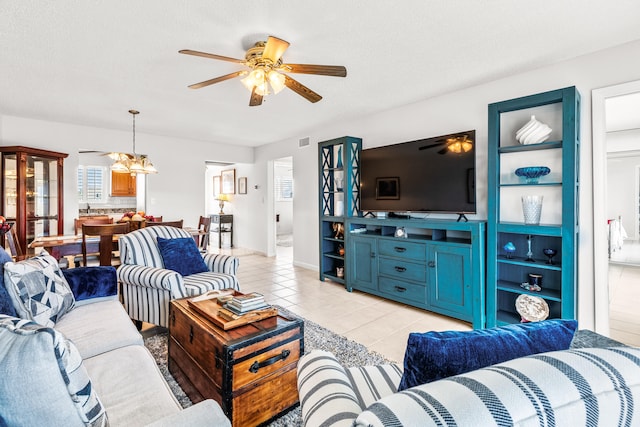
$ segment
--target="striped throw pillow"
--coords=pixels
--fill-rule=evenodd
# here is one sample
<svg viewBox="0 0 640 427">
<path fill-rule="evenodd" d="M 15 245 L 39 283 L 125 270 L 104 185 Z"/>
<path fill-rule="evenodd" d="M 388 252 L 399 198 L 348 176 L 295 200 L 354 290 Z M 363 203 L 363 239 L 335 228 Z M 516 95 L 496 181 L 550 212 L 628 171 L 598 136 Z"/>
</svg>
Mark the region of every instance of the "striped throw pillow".
<svg viewBox="0 0 640 427">
<path fill-rule="evenodd" d="M 384 398 L 373 404 L 359 415 L 354 426 L 419 426 L 423 427 L 440 425 L 471 426 L 525 426 L 534 425 L 557 426 L 593 426 L 640 425 L 640 412 L 634 407 L 640 400 L 640 349 L 627 347 L 578 349 L 543 353 L 513 360 L 507 362 L 411 388 Z"/>
<path fill-rule="evenodd" d="M 396 392 L 402 374 L 400 368 L 396 365 L 384 365 L 348 368 L 344 369 L 332 353 L 321 350 L 314 350 L 301 358 L 298 365 L 298 387 L 302 415 L 305 426 L 320 426 L 327 427 L 350 426 L 362 410 L 375 401 Z"/>
</svg>

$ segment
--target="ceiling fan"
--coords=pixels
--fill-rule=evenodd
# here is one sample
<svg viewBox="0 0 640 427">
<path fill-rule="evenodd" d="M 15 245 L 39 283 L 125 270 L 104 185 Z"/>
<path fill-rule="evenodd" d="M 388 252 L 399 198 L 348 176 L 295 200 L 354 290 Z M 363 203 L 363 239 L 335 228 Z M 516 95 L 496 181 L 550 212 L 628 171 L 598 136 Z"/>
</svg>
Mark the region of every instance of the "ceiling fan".
<svg viewBox="0 0 640 427">
<path fill-rule="evenodd" d="M 252 47 L 247 50 L 244 60 L 208 53 L 185 49 L 179 51 L 179 53 L 243 64 L 251 69 L 238 71 L 188 86 L 193 89 L 197 89 L 237 77 L 243 76 L 242 83 L 251 91 L 250 106 L 262 105 L 263 97 L 271 93 L 270 88 L 275 93 L 279 93 L 283 88 L 287 87 L 314 104 L 323 98 L 320 95 L 283 73 L 289 73 L 312 74 L 339 77 L 346 77 L 347 72 L 344 66 L 301 64 L 293 64 L 283 63 L 282 56 L 289 46 L 289 42 L 270 35 L 266 42 L 259 41 Z"/>
</svg>

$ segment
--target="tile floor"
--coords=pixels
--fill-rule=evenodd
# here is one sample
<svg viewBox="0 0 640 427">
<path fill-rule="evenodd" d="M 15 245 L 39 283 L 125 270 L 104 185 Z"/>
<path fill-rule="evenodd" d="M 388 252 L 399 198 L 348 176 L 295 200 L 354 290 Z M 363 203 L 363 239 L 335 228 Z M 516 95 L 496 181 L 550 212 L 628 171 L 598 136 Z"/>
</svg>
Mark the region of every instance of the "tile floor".
<svg viewBox="0 0 640 427">
<path fill-rule="evenodd" d="M 292 265 L 292 247 L 278 247 L 278 256 L 270 258 L 233 249 L 221 249 L 220 253 L 232 253 L 240 258 L 239 279 L 242 291 L 255 291 L 263 293 L 270 303 L 280 305 L 303 317 L 362 344 L 394 361 L 402 363 L 407 339 L 409 332 L 423 332 L 431 330 L 468 330 L 472 329 L 469 323 L 421 310 L 356 291 L 350 293 L 340 284 L 333 282 L 320 282 L 317 272 Z"/>
<path fill-rule="evenodd" d="M 610 325 L 610 334 L 612 338 L 630 345 L 640 346 L 640 317 L 637 312 L 640 305 L 640 241 L 627 239 L 621 249 L 614 251 L 611 255 L 609 266 Z"/>
<path fill-rule="evenodd" d="M 640 346 L 640 317 L 638 314 L 638 307 L 640 307 L 640 265 L 627 265 L 610 263 L 609 268 L 610 319 L 610 337 L 629 345 Z"/>
</svg>

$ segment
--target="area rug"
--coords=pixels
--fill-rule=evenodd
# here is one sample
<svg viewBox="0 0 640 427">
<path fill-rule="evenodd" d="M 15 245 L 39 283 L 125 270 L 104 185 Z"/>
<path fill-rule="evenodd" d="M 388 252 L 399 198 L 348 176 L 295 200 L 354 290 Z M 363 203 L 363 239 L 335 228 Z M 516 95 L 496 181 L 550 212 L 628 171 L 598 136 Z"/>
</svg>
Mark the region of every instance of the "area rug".
<svg viewBox="0 0 640 427">
<path fill-rule="evenodd" d="M 304 340 L 305 354 L 314 349 L 321 349 L 334 353 L 339 361 L 346 367 L 372 365 L 390 362 L 379 353 L 371 352 L 363 345 L 339 335 L 311 321 L 305 320 L 304 327 Z M 145 338 L 145 345 L 153 355 L 161 371 L 176 397 L 183 407 L 189 407 L 192 403 L 168 371 L 167 362 L 167 343 L 168 333 L 164 332 Z M 295 408 L 268 424 L 269 427 L 293 427 L 302 426 L 300 407 Z M 280 307 L 279 311 L 288 316 L 298 316 Z"/>
</svg>

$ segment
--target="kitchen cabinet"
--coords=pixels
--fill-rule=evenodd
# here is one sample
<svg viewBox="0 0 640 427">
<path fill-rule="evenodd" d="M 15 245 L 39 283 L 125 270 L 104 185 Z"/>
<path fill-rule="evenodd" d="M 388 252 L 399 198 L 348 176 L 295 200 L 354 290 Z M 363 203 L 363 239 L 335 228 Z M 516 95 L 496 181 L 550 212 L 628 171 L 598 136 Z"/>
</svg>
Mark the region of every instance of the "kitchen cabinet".
<svg viewBox="0 0 640 427">
<path fill-rule="evenodd" d="M 116 197 L 136 197 L 136 175 L 127 173 L 120 173 L 111 171 L 111 196 Z"/>
</svg>

